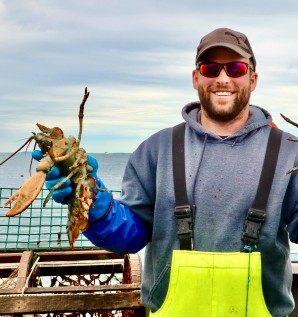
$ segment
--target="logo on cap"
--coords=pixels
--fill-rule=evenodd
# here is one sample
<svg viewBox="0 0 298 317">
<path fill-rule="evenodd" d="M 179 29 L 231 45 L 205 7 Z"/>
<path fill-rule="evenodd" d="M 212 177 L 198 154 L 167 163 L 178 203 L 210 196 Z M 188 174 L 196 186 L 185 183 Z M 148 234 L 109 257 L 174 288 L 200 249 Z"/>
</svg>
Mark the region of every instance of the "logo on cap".
<svg viewBox="0 0 298 317">
<path fill-rule="evenodd" d="M 230 35 L 236 38 L 238 43 L 239 44 L 240 44 L 240 40 L 238 39 L 242 39 L 242 41 L 244 41 L 242 37 L 240 35 L 239 37 L 234 34 L 230 32 L 225 32 L 226 35 Z"/>
</svg>

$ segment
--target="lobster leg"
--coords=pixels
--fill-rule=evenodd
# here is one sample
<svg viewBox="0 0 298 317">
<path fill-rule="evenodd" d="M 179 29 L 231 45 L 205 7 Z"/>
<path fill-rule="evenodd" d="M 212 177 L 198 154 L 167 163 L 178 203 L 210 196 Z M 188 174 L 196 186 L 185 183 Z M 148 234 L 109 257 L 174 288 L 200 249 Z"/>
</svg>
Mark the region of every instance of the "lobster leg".
<svg viewBox="0 0 298 317">
<path fill-rule="evenodd" d="M 45 207 L 48 202 L 54 191 L 64 184 L 69 178 L 70 180 L 72 176 L 76 174 L 77 170 L 75 170 L 71 172 L 60 182 L 59 182 L 54 186 L 50 189 L 50 191 L 47 196 L 43 204 L 43 207 Z"/>
<path fill-rule="evenodd" d="M 38 195 L 43 187 L 46 177 L 47 173 L 43 171 L 37 172 L 26 181 L 19 190 L 4 203 L 3 207 L 9 206 L 9 203 L 15 202 L 11 208 L 6 214 L 6 216 L 14 216 L 24 211 L 27 207 L 31 205 Z"/>
<path fill-rule="evenodd" d="M 298 142 L 298 139 L 289 137 L 288 139 L 289 141 Z"/>
<path fill-rule="evenodd" d="M 288 171 L 287 172 L 286 174 L 291 174 L 297 171 L 298 170 L 298 166 L 296 167 L 295 167 Z"/>
<path fill-rule="evenodd" d="M 73 155 L 77 153 L 78 149 L 76 146 L 75 148 L 73 148 L 70 152 L 65 155 L 61 156 L 58 156 L 58 157 L 54 155 L 53 150 L 51 147 L 48 152 L 48 153 L 50 156 L 53 162 L 60 162 L 65 160 L 69 158 Z"/>
<path fill-rule="evenodd" d="M 70 170 L 72 170 L 76 169 L 80 166 L 85 165 L 83 164 L 87 163 L 87 158 L 88 157 L 84 158 L 86 155 L 85 150 L 84 152 L 80 151 L 83 149 L 79 149 L 77 153 L 77 158 L 73 165 L 73 166 L 70 167 Z"/>
</svg>

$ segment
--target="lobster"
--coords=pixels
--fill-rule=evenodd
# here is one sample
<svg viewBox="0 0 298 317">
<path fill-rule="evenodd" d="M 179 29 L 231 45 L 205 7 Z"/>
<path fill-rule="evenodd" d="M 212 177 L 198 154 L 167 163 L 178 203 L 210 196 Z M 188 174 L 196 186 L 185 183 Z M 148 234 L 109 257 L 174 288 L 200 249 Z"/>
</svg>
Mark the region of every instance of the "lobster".
<svg viewBox="0 0 298 317">
<path fill-rule="evenodd" d="M 27 144 L 34 140 L 44 154 L 36 168 L 36 173 L 29 178 L 14 195 L 13 195 L 4 203 L 3 207 L 7 207 L 10 203 L 15 202 L 6 214 L 9 217 L 14 216 L 21 213 L 30 206 L 37 197 L 42 189 L 46 179 L 47 174 L 50 170 L 52 166 L 58 167 L 61 173 L 65 178 L 50 189 L 48 194 L 43 203 L 43 207 L 45 207 L 53 193 L 57 189 L 70 179 L 73 190 L 68 203 L 68 213 L 67 234 L 69 243 L 72 249 L 74 249 L 74 244 L 78 237 L 81 231 L 85 231 L 88 226 L 88 221 L 89 209 L 93 207 L 93 200 L 96 195 L 96 190 L 104 191 L 105 189 L 98 188 L 95 178 L 88 175 L 92 170 L 92 167 L 88 165 L 88 158 L 86 152 L 80 145 L 83 127 L 84 106 L 89 96 L 89 93 L 85 87 L 85 93 L 79 109 L 79 132 L 77 140 L 74 136 L 65 137 L 63 132 L 59 127 L 49 128 L 38 123 L 37 126 L 41 132 L 35 133 L 27 140 L 23 146 L 0 164 L 1 165 L 22 149 Z"/>
<path fill-rule="evenodd" d="M 287 122 L 291 124 L 296 127 L 298 127 L 298 124 L 295 122 L 291 120 L 291 119 L 280 113 L 281 117 Z M 296 166 L 294 167 L 288 171 L 287 172 L 286 174 L 291 174 L 297 171 L 298 171 L 298 166 Z M 298 142 L 298 139 L 290 137 L 289 136 L 288 140 L 294 142 Z"/>
</svg>

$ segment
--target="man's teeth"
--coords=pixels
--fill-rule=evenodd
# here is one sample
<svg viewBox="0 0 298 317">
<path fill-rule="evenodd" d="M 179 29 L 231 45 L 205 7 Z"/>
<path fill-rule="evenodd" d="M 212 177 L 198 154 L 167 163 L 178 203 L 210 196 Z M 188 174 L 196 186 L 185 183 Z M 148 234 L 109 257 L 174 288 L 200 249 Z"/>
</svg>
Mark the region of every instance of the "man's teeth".
<svg viewBox="0 0 298 317">
<path fill-rule="evenodd" d="M 228 92 L 220 91 L 219 92 L 215 92 L 216 95 L 219 96 L 228 96 L 232 95 L 232 92 Z"/>
</svg>

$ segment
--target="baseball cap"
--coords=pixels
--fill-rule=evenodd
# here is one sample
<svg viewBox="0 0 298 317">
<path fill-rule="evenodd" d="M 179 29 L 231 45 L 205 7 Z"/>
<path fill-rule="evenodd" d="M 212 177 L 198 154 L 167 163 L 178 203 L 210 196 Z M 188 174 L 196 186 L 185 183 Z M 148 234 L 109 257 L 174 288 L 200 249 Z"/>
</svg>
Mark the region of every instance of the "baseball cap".
<svg viewBox="0 0 298 317">
<path fill-rule="evenodd" d="M 230 49 L 234 51 L 240 55 L 245 58 L 251 59 L 255 70 L 256 66 L 256 60 L 253 52 L 247 37 L 242 33 L 233 30 L 228 28 L 218 28 L 204 36 L 201 40 L 199 45 L 197 49 L 196 62 L 197 63 L 204 52 L 205 53 L 208 49 L 215 47 L 225 47 Z"/>
</svg>

